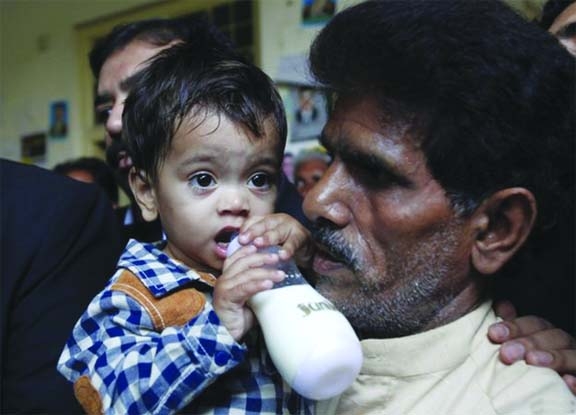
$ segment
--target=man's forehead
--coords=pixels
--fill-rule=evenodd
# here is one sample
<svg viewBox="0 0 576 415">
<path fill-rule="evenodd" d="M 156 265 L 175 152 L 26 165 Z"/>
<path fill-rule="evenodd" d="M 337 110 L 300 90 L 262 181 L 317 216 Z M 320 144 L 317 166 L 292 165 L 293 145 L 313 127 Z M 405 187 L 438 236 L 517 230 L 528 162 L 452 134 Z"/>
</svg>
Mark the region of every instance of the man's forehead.
<svg viewBox="0 0 576 415">
<path fill-rule="evenodd" d="M 375 98 L 368 96 L 358 97 L 345 97 L 339 98 L 332 114 L 323 132 L 324 138 L 329 141 L 337 141 L 355 146 L 373 146 L 379 141 L 387 140 L 399 144 L 406 141 L 410 125 L 402 119 L 398 119 L 385 113 Z"/>
</svg>

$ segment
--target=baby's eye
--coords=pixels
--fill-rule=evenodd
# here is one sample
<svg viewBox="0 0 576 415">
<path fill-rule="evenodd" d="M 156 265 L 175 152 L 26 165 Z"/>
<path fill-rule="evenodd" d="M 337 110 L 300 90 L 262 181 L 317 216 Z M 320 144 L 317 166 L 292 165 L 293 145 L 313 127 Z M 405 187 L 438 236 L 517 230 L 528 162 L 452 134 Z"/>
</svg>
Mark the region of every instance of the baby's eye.
<svg viewBox="0 0 576 415">
<path fill-rule="evenodd" d="M 214 178 L 211 174 L 205 173 L 200 173 L 193 175 L 189 180 L 190 185 L 194 187 L 205 188 L 213 187 L 216 183 L 215 179 Z"/>
<path fill-rule="evenodd" d="M 248 180 L 249 185 L 255 188 L 262 190 L 266 190 L 270 188 L 272 184 L 271 176 L 270 175 L 266 173 L 260 172 L 261 173 L 256 173 L 250 177 L 249 182 Z"/>
</svg>

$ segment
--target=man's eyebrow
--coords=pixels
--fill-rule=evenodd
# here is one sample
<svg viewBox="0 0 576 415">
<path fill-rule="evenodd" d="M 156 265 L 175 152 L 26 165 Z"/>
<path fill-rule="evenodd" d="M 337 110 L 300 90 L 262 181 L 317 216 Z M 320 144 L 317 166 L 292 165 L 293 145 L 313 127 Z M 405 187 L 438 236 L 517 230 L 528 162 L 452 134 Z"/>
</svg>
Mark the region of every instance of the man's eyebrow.
<svg viewBox="0 0 576 415">
<path fill-rule="evenodd" d="M 126 78 L 120 82 L 119 86 L 121 90 L 129 92 L 135 83 L 137 78 L 138 72 Z M 108 104 L 113 100 L 113 95 L 109 92 L 104 92 L 104 93 L 97 95 L 94 102 L 94 106 L 97 107 L 101 105 Z"/>
<path fill-rule="evenodd" d="M 384 157 L 379 157 L 373 154 L 357 150 L 345 145 L 340 147 L 339 154 L 342 160 L 347 164 L 358 167 L 361 167 L 363 171 L 369 172 L 373 172 L 374 176 L 386 175 L 399 185 L 406 186 L 410 186 L 412 182 L 407 178 L 405 174 L 395 166 L 397 165 Z"/>
</svg>

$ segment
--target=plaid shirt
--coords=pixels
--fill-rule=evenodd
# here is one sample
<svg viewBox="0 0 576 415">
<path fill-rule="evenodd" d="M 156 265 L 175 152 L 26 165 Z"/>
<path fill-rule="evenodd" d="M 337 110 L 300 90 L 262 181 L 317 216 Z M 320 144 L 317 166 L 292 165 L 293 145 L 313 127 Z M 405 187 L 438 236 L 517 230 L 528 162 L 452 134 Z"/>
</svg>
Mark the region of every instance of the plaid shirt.
<svg viewBox="0 0 576 415">
<path fill-rule="evenodd" d="M 178 413 L 250 414 L 313 413 L 314 401 L 303 398 L 285 384 L 273 365 L 265 348 L 261 332 L 256 328 L 246 336 L 244 345 L 238 344 L 221 324 L 211 304 L 212 287 L 201 281 L 199 274 L 165 255 L 157 244 L 146 244 L 131 240 L 119 261 L 118 270 L 103 291 L 96 296 L 76 325 L 65 347 L 58 363 L 58 370 L 69 380 L 73 382 L 86 375 L 101 397 L 104 414 L 161 414 Z M 136 275 L 156 299 L 190 284 L 203 285 L 207 301 L 200 313 L 182 326 L 173 326 L 157 331 L 149 314 L 133 297 L 111 288 L 125 269 Z"/>
</svg>

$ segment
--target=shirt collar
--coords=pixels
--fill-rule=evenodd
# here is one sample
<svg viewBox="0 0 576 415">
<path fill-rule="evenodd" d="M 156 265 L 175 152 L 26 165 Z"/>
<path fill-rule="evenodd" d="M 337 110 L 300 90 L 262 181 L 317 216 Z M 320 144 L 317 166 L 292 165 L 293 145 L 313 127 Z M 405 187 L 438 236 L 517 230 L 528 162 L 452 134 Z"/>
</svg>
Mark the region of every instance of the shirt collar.
<svg viewBox="0 0 576 415">
<path fill-rule="evenodd" d="M 384 339 L 366 339 L 361 342 L 364 356 L 364 362 L 360 374 L 402 377 L 415 376 L 449 369 L 463 362 L 480 343 L 486 340 L 488 326 L 495 321 L 490 301 L 486 301 L 474 310 L 455 321 L 443 326 L 417 334 L 398 338 Z"/>
<path fill-rule="evenodd" d="M 189 268 L 185 265 L 171 258 L 162 251 L 167 242 L 161 241 L 153 243 L 144 243 L 131 239 L 128 243 L 118 262 L 118 268 L 125 268 L 129 270 L 139 277 L 142 282 L 150 291 L 156 297 L 160 297 L 193 281 L 198 281 L 213 287 L 216 278 L 211 274 L 198 272 Z"/>
</svg>

